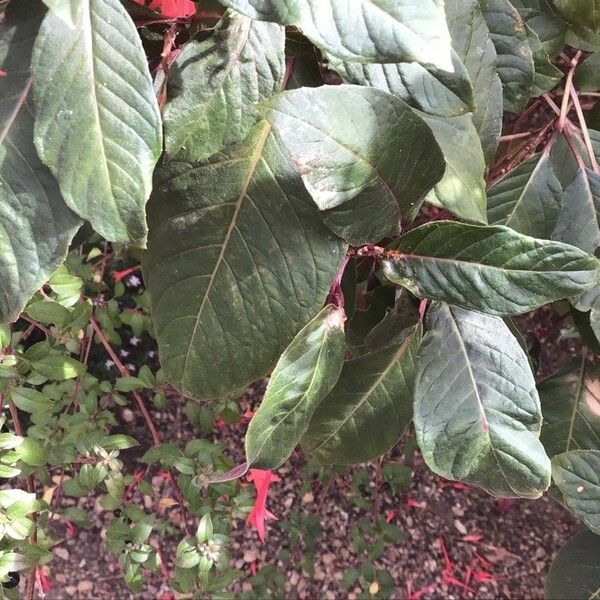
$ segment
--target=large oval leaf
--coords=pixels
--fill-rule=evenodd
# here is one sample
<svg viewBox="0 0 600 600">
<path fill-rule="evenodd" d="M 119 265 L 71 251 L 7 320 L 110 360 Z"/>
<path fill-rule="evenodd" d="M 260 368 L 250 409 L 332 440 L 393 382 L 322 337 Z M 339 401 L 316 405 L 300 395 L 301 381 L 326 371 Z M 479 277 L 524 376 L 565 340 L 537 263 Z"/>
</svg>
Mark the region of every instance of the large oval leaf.
<svg viewBox="0 0 600 600">
<path fill-rule="evenodd" d="M 135 26 L 119 0 L 85 0 L 78 12 L 73 29 L 51 11 L 44 19 L 33 52 L 34 101 L 36 106 L 35 143 L 40 157 L 58 179 L 62 193 L 68 206 L 82 217 L 90 221 L 95 230 L 108 240 L 145 245 L 147 230 L 144 206 L 151 191 L 152 173 L 162 149 L 162 132 L 159 112 L 143 48 Z"/>
<path fill-rule="evenodd" d="M 443 157 L 429 128 L 405 102 L 380 90 L 351 85 L 298 89 L 282 93 L 265 104 L 266 117 L 276 131 L 315 202 L 332 230 L 352 243 L 377 242 L 397 228 L 401 218 L 413 219 L 425 195 L 444 173 Z"/>
<path fill-rule="evenodd" d="M 70 243 L 80 224 L 80 220 L 64 203 L 57 184 L 52 175 L 40 161 L 33 143 L 33 108 L 31 102 L 29 65 L 32 48 L 44 11 L 40 4 L 12 2 L 4 14 L 4 20 L 0 25 L 0 69 L 6 73 L 0 80 L 0 324 L 16 320 L 28 300 L 61 264 L 65 257 Z"/>
<path fill-rule="evenodd" d="M 152 311 L 162 364 L 168 379 L 179 389 L 192 396 L 220 397 L 240 390 L 272 369 L 278 357 L 296 334 L 321 308 L 346 247 L 326 229 L 313 202 L 304 190 L 300 179 L 283 154 L 267 123 L 260 122 L 245 142 L 213 157 L 207 162 L 199 163 L 171 160 L 162 165 L 149 207 L 150 238 L 144 261 L 144 274 L 151 297 Z"/>
<path fill-rule="evenodd" d="M 272 95 L 281 89 L 285 68 L 284 54 L 285 34 L 282 26 L 252 20 L 229 10 L 217 26 L 214 34 L 206 41 L 190 40 L 178 56 L 171 69 L 168 82 L 168 101 L 164 114 L 166 151 L 183 159 L 203 160 L 230 144 L 242 141 L 260 118 L 256 103 Z"/>
<path fill-rule="evenodd" d="M 539 400 L 527 356 L 502 319 L 435 302 L 427 312 L 426 331 L 420 351 L 415 396 L 414 419 L 418 442 L 426 462 L 433 471 L 445 477 L 476 485 L 496 496 L 538 498 L 550 483 L 550 462 L 539 439 L 542 418 Z"/>
<path fill-rule="evenodd" d="M 353 464 L 373 459 L 388 451 L 400 439 L 412 417 L 412 399 L 415 371 L 415 361 L 420 339 L 420 326 L 414 326 L 382 347 L 347 362 L 336 385 L 332 391 L 318 407 L 302 442 L 303 448 L 322 463 Z"/>
<path fill-rule="evenodd" d="M 245 440 L 247 464 L 263 469 L 277 469 L 288 459 L 306 431 L 316 408 L 337 382 L 344 362 L 344 310 L 332 305 L 328 305 L 300 331 L 279 359 L 267 386 L 263 400 L 249 424 Z"/>
<path fill-rule="evenodd" d="M 599 279 L 598 260 L 575 247 L 557 242 L 537 239 L 517 233 L 504 226 L 485 227 L 446 221 L 430 222 L 411 231 L 389 245 L 386 258 L 383 263 L 385 276 L 391 281 L 405 287 L 418 296 L 441 300 L 469 309 L 478 310 L 497 315 L 519 314 L 553 301 L 580 293 L 593 287 Z"/>
<path fill-rule="evenodd" d="M 488 191 L 488 219 L 491 224 L 503 224 L 523 234 L 546 239 L 551 237 L 560 216 L 563 202 L 563 190 L 552 166 L 552 161 L 549 154 L 544 153 L 530 157 L 495 183 Z"/>
<path fill-rule="evenodd" d="M 600 369 L 583 356 L 554 375 L 545 379 L 538 384 L 538 389 L 541 399 L 544 420 L 542 428 L 541 439 L 550 457 L 567 451 L 579 449 L 600 450 Z"/>
<path fill-rule="evenodd" d="M 595 533 L 600 533 L 600 450 L 573 450 L 555 456 L 552 460 L 552 478 L 560 490 L 566 504 L 573 512 L 579 518 Z"/>
<path fill-rule="evenodd" d="M 589 531 L 582 531 L 573 537 L 556 555 L 551 566 L 545 581 L 545 599 L 550 600 L 568 599 L 573 600 L 592 600 L 597 599 L 600 592 L 600 571 L 597 567 L 600 563 L 600 537 Z"/>
<path fill-rule="evenodd" d="M 497 72 L 497 55 L 478 0 L 446 0 L 445 4 L 447 20 L 452 40 L 452 46 L 462 60 L 471 78 L 473 88 L 475 109 L 473 115 L 473 121 L 480 138 L 485 160 L 489 164 L 494 158 L 502 128 L 503 107 L 499 99 L 502 95 L 502 84 Z"/>
<path fill-rule="evenodd" d="M 414 62 L 433 65 L 452 72 L 450 37 L 444 16 L 443 0 L 219 0 L 224 4 L 252 18 L 274 21 L 284 25 L 294 25 L 301 29 L 305 36 L 321 49 L 337 57 L 354 62 L 375 62 L 379 63 Z"/>
</svg>

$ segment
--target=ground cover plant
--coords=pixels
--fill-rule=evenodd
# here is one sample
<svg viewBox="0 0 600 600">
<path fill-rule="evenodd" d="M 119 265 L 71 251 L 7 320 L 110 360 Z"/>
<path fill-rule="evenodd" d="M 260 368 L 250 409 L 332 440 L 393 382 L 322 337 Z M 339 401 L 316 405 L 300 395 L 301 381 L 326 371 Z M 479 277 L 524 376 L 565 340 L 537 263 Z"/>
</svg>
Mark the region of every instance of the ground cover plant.
<svg viewBox="0 0 600 600">
<path fill-rule="evenodd" d="M 141 591 L 145 575 L 160 572 L 171 590 L 189 597 L 223 597 L 240 576 L 228 557 L 232 523 L 242 518 L 265 540 L 269 486 L 282 481 L 277 472 L 300 446 L 324 484 L 342 466 L 377 461 L 376 481 L 401 488 L 408 468 L 381 459 L 400 443 L 413 443 L 433 473 L 502 498 L 536 499 L 547 493 L 581 520 L 582 529 L 557 555 L 545 581 L 547 598 L 595 598 L 600 591 L 600 293 L 600 109 L 600 9 L 594 0 L 151 0 L 13 0 L 0 2 L 0 298 L 0 580 L 4 596 L 33 598 L 46 592 L 43 565 L 52 559 L 56 522 L 86 526 L 88 514 L 61 501 L 96 494 L 112 518 L 104 542 L 133 593 Z M 202 434 L 185 444 L 161 437 L 149 408 L 164 409 L 175 395 L 185 397 L 188 422 L 206 432 L 218 421 L 245 427 L 244 460 L 236 463 Z M 401 538 L 376 501 L 373 521 L 356 528 L 354 544 L 370 557 Z M 560 328 L 576 341 L 572 361 L 553 374 L 540 362 L 540 326 L 545 334 Z M 303 539 L 311 555 L 319 521 L 297 512 L 283 527 L 292 539 Z M 395 594 L 388 577 L 367 570 L 349 575 L 362 582 L 367 598 Z M 145 448 L 116 416 L 124 407 L 142 416 L 153 444 Z M 169 484 L 158 510 L 150 512 L 133 500 L 137 492 L 151 496 L 156 472 Z M 248 386 L 270 375 L 262 400 L 254 409 L 241 413 L 238 400 Z M 130 359 L 124 336 L 133 348 L 156 339 L 159 351 Z M 174 556 L 165 556 L 156 538 L 178 537 Z M 132 469 L 127 457 L 135 448 L 145 469 Z M 278 574 L 263 573 L 265 596 Z M 135 296 L 123 283 L 146 284 Z M 178 528 L 165 517 L 172 510 L 179 514 Z M 360 537 L 377 540 L 373 548 L 361 545 Z"/>
</svg>

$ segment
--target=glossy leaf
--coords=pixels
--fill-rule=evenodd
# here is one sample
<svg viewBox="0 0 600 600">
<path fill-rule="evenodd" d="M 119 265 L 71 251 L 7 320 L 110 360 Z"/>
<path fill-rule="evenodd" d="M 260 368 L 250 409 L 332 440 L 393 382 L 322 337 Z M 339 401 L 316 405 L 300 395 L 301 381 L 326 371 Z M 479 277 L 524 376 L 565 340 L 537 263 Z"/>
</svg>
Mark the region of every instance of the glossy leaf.
<svg viewBox="0 0 600 600">
<path fill-rule="evenodd" d="M 446 164 L 444 176 L 427 196 L 427 200 L 467 220 L 486 222 L 485 208 L 486 204 L 484 175 L 485 161 L 471 115 L 466 113 L 471 109 L 472 91 L 468 75 L 462 62 L 454 53 L 455 74 L 450 74 L 426 69 L 420 65 L 402 63 L 394 65 L 371 64 L 367 65 L 338 62 L 333 61 L 332 66 L 350 82 L 377 88 L 392 93 L 420 111 L 420 115 L 430 127 L 443 153 Z M 468 98 L 467 104 L 462 98 Z"/>
<path fill-rule="evenodd" d="M 344 362 L 344 311 L 332 305 L 328 305 L 299 332 L 280 358 L 271 376 L 261 404 L 249 424 L 245 441 L 247 464 L 262 469 L 277 469 L 288 459 L 306 431 L 315 410 L 337 382 Z"/>
<path fill-rule="evenodd" d="M 595 32 L 600 32 L 600 3 L 596 0 L 552 0 L 554 5 L 562 17 L 567 21 L 571 23 L 577 24 L 590 29 Z"/>
<path fill-rule="evenodd" d="M 507 226 L 521 233 L 540 238 L 550 238 L 555 228 L 562 210 L 563 198 L 562 187 L 552 167 L 552 161 L 549 154 L 538 154 L 526 160 L 495 183 L 488 191 L 488 219 L 490 224 Z"/>
<path fill-rule="evenodd" d="M 291 159 L 329 227 L 336 233 L 352 243 L 376 242 L 396 229 L 401 218 L 412 219 L 416 214 L 425 195 L 442 176 L 444 171 L 443 157 L 428 126 L 404 102 L 380 90 L 349 85 L 297 89 L 275 96 L 265 107 L 266 116 Z"/>
<path fill-rule="evenodd" d="M 584 357 L 579 357 L 576 361 L 566 366 L 559 372 L 545 379 L 538 384 L 538 389 L 541 400 L 544 420 L 542 428 L 541 439 L 550 457 L 572 450 L 600 450 L 600 369 Z"/>
<path fill-rule="evenodd" d="M 68 206 L 83 218 L 89 220 L 97 232 L 110 241 L 121 241 L 145 246 L 147 230 L 144 207 L 151 190 L 153 169 L 162 149 L 160 117 L 144 51 L 134 24 L 118 0 L 85 0 L 77 15 L 75 27 L 71 28 L 53 13 L 48 13 L 42 24 L 34 47 L 32 66 L 36 110 L 35 143 L 40 157 L 58 179 L 62 193 Z"/>
<path fill-rule="evenodd" d="M 221 397 L 237 392 L 272 369 L 281 353 L 297 333 L 321 308 L 346 247 L 324 228 L 317 210 L 266 123 L 261 122 L 244 143 L 201 163 L 170 160 L 161 167 L 149 210 L 151 233 L 143 267 L 149 293 L 162 366 L 169 381 L 189 396 Z"/>
<path fill-rule="evenodd" d="M 32 47 L 44 10 L 38 6 L 14 1 L 7 9 L 0 27 L 0 69 L 7 74 L 0 80 L 0 278 L 0 323 L 14 321 L 37 289 L 44 284 L 65 258 L 69 244 L 80 224 L 80 220 L 64 203 L 55 180 L 39 159 L 33 143 L 33 110 L 31 101 L 29 65 Z"/>
<path fill-rule="evenodd" d="M 589 531 L 583 531 L 578 533 L 558 552 L 553 561 L 545 581 L 545 596 L 546 600 L 563 599 L 575 599 L 592 600 L 598 597 L 600 590 L 600 571 L 598 567 L 600 560 L 600 537 Z"/>
<path fill-rule="evenodd" d="M 511 2 L 519 12 L 528 27 L 538 36 L 543 48 L 552 59 L 563 49 L 565 43 L 565 38 L 568 28 L 568 24 L 556 16 L 554 9 L 550 5 L 548 0 L 511 0 Z"/>
<path fill-rule="evenodd" d="M 598 260 L 575 247 L 557 242 L 537 239 L 517 233 L 504 226 L 484 227 L 446 221 L 430 222 L 411 231 L 387 246 L 388 256 L 383 263 L 384 274 L 392 282 L 406 287 L 417 296 L 445 301 L 468 309 L 479 310 L 496 315 L 520 314 L 547 303 L 582 292 L 594 286 L 599 277 Z"/>
<path fill-rule="evenodd" d="M 527 24 L 525 24 L 528 42 L 531 49 L 535 69 L 534 80 L 531 94 L 534 98 L 540 96 L 548 92 L 558 85 L 564 76 L 563 72 L 551 62 L 547 51 L 536 32 Z"/>
<path fill-rule="evenodd" d="M 552 460 L 552 477 L 562 494 L 567 506 L 595 533 L 600 533 L 600 450 L 573 450 L 555 456 Z"/>
<path fill-rule="evenodd" d="M 260 118 L 256 104 L 282 89 L 284 69 L 284 29 L 279 25 L 253 21 L 247 17 L 228 11 L 211 37 L 203 41 L 193 39 L 186 44 L 174 63 L 170 72 L 168 83 L 169 100 L 164 111 L 166 152 L 183 159 L 203 160 L 231 144 L 242 141 Z"/>
<path fill-rule="evenodd" d="M 575 73 L 574 80 L 573 80 L 577 90 L 585 92 L 594 92 L 600 89 L 600 52 L 595 52 L 580 63 Z"/>
<path fill-rule="evenodd" d="M 497 71 L 503 86 L 504 110 L 515 113 L 523 111 L 531 96 L 535 72 L 533 57 L 528 40 L 524 22 L 517 11 L 508 0 L 479 0 L 497 55 Z"/>
<path fill-rule="evenodd" d="M 414 62 L 433 65 L 452 72 L 450 38 L 444 17 L 444 6 L 442 0 L 333 0 L 219 0 L 224 4 L 254 19 L 267 20 L 298 27 L 308 39 L 321 49 L 337 57 L 354 62 L 375 62 L 379 63 Z"/>
<path fill-rule="evenodd" d="M 600 244 L 600 176 L 588 169 L 580 169 L 569 186 L 565 189 L 564 198 L 564 208 L 553 235 L 554 239 L 576 246 L 589 253 L 593 253 Z"/>
<path fill-rule="evenodd" d="M 502 128 L 503 106 L 499 100 L 502 94 L 502 85 L 497 72 L 497 54 L 478 0 L 445 0 L 446 15 L 454 49 L 464 63 L 472 81 L 475 109 L 473 115 L 473 121 L 480 138 L 485 159 L 488 164 L 493 160 Z"/>
<path fill-rule="evenodd" d="M 359 85 L 365 85 L 386 91 L 400 98 L 410 105 L 428 114 L 446 117 L 463 115 L 473 109 L 473 92 L 468 72 L 456 52 L 452 50 L 453 73 L 427 65 L 423 66 L 416 62 L 406 63 L 370 64 L 352 63 L 328 56 L 329 67 L 337 71 L 347 82 Z"/>
<path fill-rule="evenodd" d="M 322 463 L 351 464 L 370 460 L 388 451 L 399 440 L 412 418 L 412 396 L 414 387 L 415 361 L 420 339 L 420 326 L 414 326 L 396 337 L 383 347 L 346 362 L 336 386 L 317 409 L 302 443 L 303 448 Z"/>
<path fill-rule="evenodd" d="M 50 10 L 59 17 L 68 25 L 71 27 L 75 27 L 78 13 L 82 6 L 86 0 L 43 0 Z"/>
<path fill-rule="evenodd" d="M 426 462 L 433 471 L 445 477 L 476 485 L 497 496 L 536 498 L 548 487 L 550 480 L 550 462 L 539 439 L 542 417 L 534 380 L 526 355 L 502 319 L 435 302 L 427 312 L 426 331 L 419 355 L 414 419 L 418 442 Z"/>
</svg>

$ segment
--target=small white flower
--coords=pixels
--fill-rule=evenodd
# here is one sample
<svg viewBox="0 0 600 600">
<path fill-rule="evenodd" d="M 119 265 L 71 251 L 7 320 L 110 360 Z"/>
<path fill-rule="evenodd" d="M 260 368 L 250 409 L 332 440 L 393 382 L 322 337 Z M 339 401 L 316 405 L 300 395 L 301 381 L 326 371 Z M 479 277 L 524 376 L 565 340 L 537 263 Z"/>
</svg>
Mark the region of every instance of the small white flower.
<svg viewBox="0 0 600 600">
<path fill-rule="evenodd" d="M 141 279 L 137 276 L 135 275 L 131 275 L 128 279 L 127 281 L 130 286 L 135 287 L 139 287 L 141 283 Z"/>
<path fill-rule="evenodd" d="M 136 336 L 133 336 L 129 341 L 131 346 L 138 346 L 138 345 L 141 341 L 141 339 Z"/>
<path fill-rule="evenodd" d="M 112 360 L 108 359 L 107 359 L 104 364 L 106 369 L 109 369 L 114 366 L 114 362 Z"/>
<path fill-rule="evenodd" d="M 128 357 L 130 353 L 129 352 L 128 350 L 122 349 L 119 352 L 122 357 Z"/>
</svg>

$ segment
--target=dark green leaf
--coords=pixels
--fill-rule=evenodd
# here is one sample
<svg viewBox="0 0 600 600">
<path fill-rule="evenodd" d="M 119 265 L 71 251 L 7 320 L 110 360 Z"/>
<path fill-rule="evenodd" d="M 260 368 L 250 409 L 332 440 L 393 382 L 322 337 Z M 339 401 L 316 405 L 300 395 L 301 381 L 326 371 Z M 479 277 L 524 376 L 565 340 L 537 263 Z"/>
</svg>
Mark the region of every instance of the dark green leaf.
<svg viewBox="0 0 600 600">
<path fill-rule="evenodd" d="M 555 456 L 552 460 L 552 478 L 559 488 L 568 507 L 595 533 L 600 533 L 600 450 L 573 450 Z"/>
<path fill-rule="evenodd" d="M 571 23 L 577 24 L 590 29 L 596 32 L 600 32 L 600 3 L 596 0 L 552 0 L 554 5 L 564 19 Z"/>
<path fill-rule="evenodd" d="M 419 356 L 414 419 L 418 442 L 426 462 L 433 471 L 445 477 L 476 485 L 497 496 L 537 498 L 550 484 L 550 462 L 539 439 L 542 418 L 539 400 L 527 357 L 502 319 L 435 302 L 427 312 L 426 330 Z"/>
<path fill-rule="evenodd" d="M 497 55 L 497 71 L 503 86 L 504 110 L 515 113 L 523 111 L 531 96 L 535 72 L 533 57 L 524 23 L 518 12 L 508 0 L 479 0 Z"/>
<path fill-rule="evenodd" d="M 414 383 L 416 354 L 420 340 L 420 326 L 414 326 L 383 347 L 345 363 L 340 378 L 332 391 L 318 407 L 302 442 L 303 447 L 321 463 L 350 464 L 370 460 L 388 451 L 399 440 L 412 418 L 412 398 Z"/>
<path fill-rule="evenodd" d="M 584 92 L 594 92 L 600 89 L 600 52 L 596 52 L 585 59 L 577 68 L 573 81 L 577 89 Z"/>
<path fill-rule="evenodd" d="M 74 29 L 50 11 L 44 20 L 34 47 L 32 66 L 36 110 L 35 143 L 40 157 L 58 179 L 66 203 L 80 216 L 90 221 L 96 231 L 109 240 L 145 245 L 147 229 L 145 215 L 145 205 L 151 189 L 153 168 L 162 150 L 162 134 L 159 111 L 144 51 L 135 26 L 119 0 L 85 0 L 78 11 Z"/>
<path fill-rule="evenodd" d="M 406 287 L 417 296 L 441 300 L 466 308 L 498 315 L 520 314 L 547 303 L 577 294 L 593 287 L 599 278 L 598 260 L 575 247 L 553 241 L 540 240 L 517 233 L 504 226 L 484 227 L 447 221 L 439 221 L 426 224 L 409 232 L 388 246 L 388 257 L 383 261 L 384 273 L 391 282 Z"/>
<path fill-rule="evenodd" d="M 563 202 L 563 192 L 562 187 L 553 169 L 550 154 L 538 154 L 529 158 L 494 184 L 488 191 L 488 221 L 494 225 L 505 225 L 523 234 L 546 239 L 551 237 L 560 216 Z"/>
<path fill-rule="evenodd" d="M 39 159 L 33 143 L 33 120 L 31 103 L 29 65 L 32 46 L 45 9 L 39 4 L 12 2 L 4 15 L 4 19 L 0 26 L 0 69 L 7 73 L 1 80 L 0 91 L 0 220 L 0 278 L 2 282 L 0 294 L 0 323 L 14 321 L 32 295 L 64 260 L 70 242 L 81 222 L 64 203 L 55 180 Z"/>
<path fill-rule="evenodd" d="M 148 250 L 144 258 L 144 277 L 150 293 L 155 330 L 158 340 L 162 366 L 169 381 L 190 396 L 221 397 L 240 390 L 272 369 L 278 357 L 295 335 L 321 308 L 346 247 L 327 232 L 313 203 L 270 131 L 269 125 L 263 122 L 257 126 L 248 140 L 205 163 L 194 164 L 173 160 L 163 165 L 149 208 L 151 231 Z"/>
<path fill-rule="evenodd" d="M 306 431 L 317 407 L 338 381 L 344 360 L 344 311 L 333 305 L 328 305 L 299 332 L 280 358 L 272 374 L 263 399 L 248 427 L 245 442 L 247 463 L 261 469 L 277 469 L 287 460 Z"/>
<path fill-rule="evenodd" d="M 592 171 L 584 168 L 579 170 L 570 185 L 564 191 L 564 207 L 552 238 L 576 246 L 589 253 L 593 253 L 600 244 L 600 176 Z"/>
<path fill-rule="evenodd" d="M 541 399 L 544 420 L 542 428 L 541 440 L 550 457 L 572 450 L 584 449 L 589 450 L 600 450 L 600 369 L 584 358 L 581 357 L 552 376 L 547 378 L 538 384 L 538 389 Z"/>
<path fill-rule="evenodd" d="M 445 0 L 446 15 L 452 39 L 452 46 L 462 60 L 471 78 L 473 86 L 475 109 L 473 115 L 473 121 L 479 135 L 485 159 L 488 164 L 493 160 L 502 128 L 502 119 L 503 109 L 500 100 L 502 93 L 502 85 L 497 72 L 497 54 L 478 0 Z"/>
<path fill-rule="evenodd" d="M 29 413 L 35 413 L 52 409 L 54 402 L 42 393 L 32 388 L 20 387 L 16 387 L 11 390 L 10 395 L 12 402 L 20 409 Z"/>
<path fill-rule="evenodd" d="M 566 599 L 573 600 L 595 600 L 600 592 L 600 571 L 597 567 L 600 563 L 600 537 L 589 531 L 582 531 L 573 537 L 556 555 L 546 578 L 545 585 L 545 599 L 550 600 Z"/>
<path fill-rule="evenodd" d="M 59 17 L 68 25 L 71 27 L 75 27 L 77 19 L 77 15 L 82 5 L 88 0 L 44 0 L 44 3 Z"/>
<path fill-rule="evenodd" d="M 186 44 L 174 63 L 169 75 L 168 86 L 169 101 L 164 111 L 166 152 L 182 159 L 204 160 L 229 145 L 242 141 L 260 118 L 256 104 L 281 90 L 285 68 L 284 61 L 284 29 L 278 25 L 253 21 L 247 17 L 228 11 L 211 37 L 204 41 L 193 39 Z"/>
<path fill-rule="evenodd" d="M 366 63 L 373 62 L 382 63 L 415 62 L 434 65 L 440 69 L 452 70 L 450 39 L 444 17 L 444 5 L 440 0 L 337 0 L 220 0 L 224 4 L 254 19 L 267 20 L 298 27 L 308 39 L 321 49 L 344 60 Z"/>
<path fill-rule="evenodd" d="M 565 37 L 568 27 L 566 23 L 557 17 L 547 1 L 548 0 L 512 0 L 511 2 L 519 12 L 528 27 L 538 36 L 543 48 L 552 59 L 563 49 L 565 43 Z M 535 54 L 535 49 L 532 44 L 532 49 Z"/>
<path fill-rule="evenodd" d="M 442 176 L 444 171 L 443 157 L 428 126 L 401 100 L 380 90 L 350 85 L 295 89 L 276 96 L 266 104 L 265 112 L 277 135 L 280 144 L 284 145 L 311 196 L 323 214 L 325 221 L 334 232 L 354 244 L 379 241 L 397 227 L 401 217 L 411 220 L 416 214 L 425 195 Z"/>
<path fill-rule="evenodd" d="M 549 56 L 539 37 L 535 31 L 525 24 L 528 42 L 533 56 L 535 71 L 534 80 L 531 95 L 537 97 L 551 90 L 558 85 L 564 75 L 562 71 L 550 62 Z"/>
</svg>

